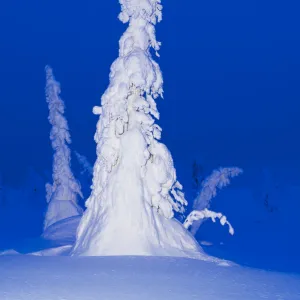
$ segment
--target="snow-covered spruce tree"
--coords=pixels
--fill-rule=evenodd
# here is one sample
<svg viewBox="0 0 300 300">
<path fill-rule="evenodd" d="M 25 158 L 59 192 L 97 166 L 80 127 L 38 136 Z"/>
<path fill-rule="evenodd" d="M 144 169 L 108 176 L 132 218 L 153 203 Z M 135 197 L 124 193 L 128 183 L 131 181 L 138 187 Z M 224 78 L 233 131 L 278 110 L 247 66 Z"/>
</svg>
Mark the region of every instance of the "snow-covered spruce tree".
<svg viewBox="0 0 300 300">
<path fill-rule="evenodd" d="M 72 173 L 70 163 L 71 158 L 70 150 L 68 146 L 71 142 L 69 130 L 67 122 L 64 116 L 64 112 L 65 108 L 64 103 L 60 97 L 60 84 L 55 80 L 52 69 L 48 66 L 46 66 L 46 87 L 45 91 L 49 109 L 49 121 L 52 126 L 50 138 L 54 152 L 53 163 L 53 184 L 46 183 L 47 200 L 48 205 L 45 217 L 44 226 L 44 230 L 54 223 L 69 217 L 81 215 L 83 211 L 77 203 L 77 199 L 78 195 L 82 197 L 80 185 Z"/>
<path fill-rule="evenodd" d="M 228 222 L 226 217 L 221 213 L 217 213 L 213 211 L 209 210 L 211 201 L 217 194 L 217 189 L 221 189 L 226 186 L 230 183 L 230 179 L 239 175 L 244 171 L 240 168 L 234 167 L 228 168 L 220 168 L 213 171 L 211 175 L 204 180 L 201 185 L 201 189 L 198 195 L 195 199 L 193 205 L 193 211 L 189 214 L 184 223 L 184 227 L 188 230 L 191 226 L 191 231 L 194 236 L 197 232 L 204 220 L 211 219 L 214 223 L 216 219 L 220 220 L 221 225 L 228 224 L 230 234 L 234 235 L 234 230 L 230 223 Z"/>
<path fill-rule="evenodd" d="M 158 56 L 160 45 L 155 36 L 155 24 L 162 20 L 162 7 L 159 0 L 120 0 L 122 11 L 118 18 L 125 23 L 129 22 L 129 26 L 121 38 L 119 44 L 119 56 L 112 65 L 111 69 L 109 86 L 102 98 L 102 107 L 94 107 L 94 113 L 100 115 L 95 138 L 97 145 L 97 160 L 94 167 L 92 193 L 86 203 L 87 208 L 80 223 L 77 234 L 77 241 L 73 250 L 73 255 L 158 255 L 196 257 L 201 257 L 201 249 L 193 237 L 174 216 L 174 211 L 182 213 L 187 203 L 181 190 L 181 186 L 176 179 L 176 174 L 171 156 L 166 146 L 159 142 L 161 135 L 161 128 L 153 122 L 159 117 L 155 101 L 163 92 L 163 80 L 159 65 L 152 59 L 150 51 L 152 47 Z"/>
</svg>

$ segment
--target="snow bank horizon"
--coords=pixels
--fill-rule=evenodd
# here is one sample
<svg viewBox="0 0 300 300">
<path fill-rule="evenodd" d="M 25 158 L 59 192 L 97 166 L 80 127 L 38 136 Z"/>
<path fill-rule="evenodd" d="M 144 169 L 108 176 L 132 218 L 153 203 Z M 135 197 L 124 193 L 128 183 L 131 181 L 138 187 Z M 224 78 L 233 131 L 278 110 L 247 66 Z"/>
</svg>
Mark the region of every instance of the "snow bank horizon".
<svg viewBox="0 0 300 300">
<path fill-rule="evenodd" d="M 238 266 L 228 267 L 219 266 L 213 263 L 206 262 L 183 258 L 165 257 L 55 257 L 20 256 L 0 257 L 0 299 L 19 300 L 50 300 L 57 299 L 72 300 L 93 299 L 156 300 L 170 299 L 174 300 L 193 299 L 218 300 L 249 300 L 272 299 L 298 300 L 300 296 L 300 275 L 287 274 L 244 268 Z"/>
</svg>

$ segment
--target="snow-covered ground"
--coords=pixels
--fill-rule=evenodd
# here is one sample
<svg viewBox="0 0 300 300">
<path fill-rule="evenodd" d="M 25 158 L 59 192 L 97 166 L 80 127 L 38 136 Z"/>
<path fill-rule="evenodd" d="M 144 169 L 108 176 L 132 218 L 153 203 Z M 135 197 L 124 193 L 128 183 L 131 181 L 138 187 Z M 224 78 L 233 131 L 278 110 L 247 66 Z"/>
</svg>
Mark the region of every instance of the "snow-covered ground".
<svg viewBox="0 0 300 300">
<path fill-rule="evenodd" d="M 202 300 L 245 300 L 249 299 L 292 300 L 300 299 L 300 275 L 275 273 L 236 266 L 226 267 L 203 261 L 182 258 L 154 257 L 63 257 L 43 257 L 16 255 L 18 256 L 0 256 L 0 300 L 113 300 L 117 299 L 130 300 L 166 299 L 179 300 L 189 300 L 193 299 Z"/>
</svg>

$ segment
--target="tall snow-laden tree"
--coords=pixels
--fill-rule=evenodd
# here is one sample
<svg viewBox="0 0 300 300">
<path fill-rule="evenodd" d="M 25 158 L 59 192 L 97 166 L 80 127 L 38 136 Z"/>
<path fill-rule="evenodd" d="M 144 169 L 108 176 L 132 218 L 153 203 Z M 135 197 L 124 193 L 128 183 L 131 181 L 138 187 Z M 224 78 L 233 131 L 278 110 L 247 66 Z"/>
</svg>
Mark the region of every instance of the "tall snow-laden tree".
<svg viewBox="0 0 300 300">
<path fill-rule="evenodd" d="M 160 117 L 154 100 L 163 94 L 163 80 L 159 65 L 151 58 L 151 49 L 155 50 L 157 57 L 160 44 L 155 37 L 155 26 L 162 18 L 162 6 L 159 0 L 119 0 L 121 5 L 121 12 L 118 18 L 124 23 L 130 23 L 119 42 L 119 56 L 112 65 L 110 75 L 110 83 L 102 98 L 101 107 L 94 107 L 94 113 L 100 116 L 95 137 L 97 145 L 97 160 L 94 167 L 92 192 L 86 203 L 87 209 L 84 214 L 78 229 L 76 242 L 72 255 L 158 255 L 196 257 L 201 257 L 201 249 L 193 237 L 174 216 L 174 212 L 183 213 L 184 207 L 187 203 L 181 190 L 181 185 L 176 179 L 176 174 L 171 155 L 166 146 L 159 142 L 162 130 L 154 121 Z"/>
<path fill-rule="evenodd" d="M 54 152 L 53 163 L 53 184 L 46 183 L 47 200 L 48 206 L 44 223 L 44 231 L 51 225 L 61 220 L 74 216 L 81 215 L 83 211 L 81 207 L 77 203 L 78 195 L 82 197 L 80 185 L 72 173 L 70 163 L 71 159 L 71 155 L 69 147 L 71 140 L 67 121 L 64 116 L 64 112 L 65 108 L 63 100 L 60 97 L 60 84 L 55 79 L 51 67 L 47 66 L 45 67 L 46 74 L 46 98 L 49 109 L 49 121 L 52 126 L 50 138 Z"/>
</svg>

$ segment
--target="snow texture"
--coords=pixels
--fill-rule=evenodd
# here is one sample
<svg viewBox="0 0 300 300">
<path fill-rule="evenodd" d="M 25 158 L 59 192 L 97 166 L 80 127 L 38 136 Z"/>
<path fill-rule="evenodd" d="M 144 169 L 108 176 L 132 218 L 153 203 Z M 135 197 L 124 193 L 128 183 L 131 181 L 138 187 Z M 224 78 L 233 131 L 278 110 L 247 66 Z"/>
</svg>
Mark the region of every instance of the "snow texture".
<svg viewBox="0 0 300 300">
<path fill-rule="evenodd" d="M 221 225 L 228 224 L 230 234 L 234 234 L 233 228 L 227 220 L 226 216 L 209 210 L 207 209 L 210 207 L 211 199 L 215 197 L 217 193 L 217 189 L 221 189 L 226 186 L 230 183 L 230 179 L 239 175 L 243 172 L 242 169 L 235 167 L 229 168 L 220 168 L 213 171 L 211 175 L 204 180 L 201 185 L 201 190 L 199 194 L 194 201 L 193 207 L 194 209 L 186 219 L 184 224 L 185 228 L 191 227 L 191 231 L 194 236 L 199 229 L 204 219 L 210 218 L 214 223 L 216 218 L 219 218 Z"/>
<path fill-rule="evenodd" d="M 65 108 L 64 103 L 60 97 L 60 84 L 55 80 L 52 69 L 48 66 L 46 66 L 46 98 L 49 108 L 49 121 L 52 126 L 50 138 L 54 152 L 53 163 L 53 185 L 49 184 L 46 184 L 47 199 L 48 205 L 44 223 L 44 231 L 53 224 L 63 219 L 74 216 L 81 215 L 83 211 L 77 203 L 77 199 L 78 195 L 82 197 L 81 189 L 79 182 L 75 179 L 70 166 L 71 157 L 70 150 L 68 146 L 71 142 L 68 125 L 67 121 L 64 116 L 64 112 Z"/>
<path fill-rule="evenodd" d="M 231 267 L 224 267 L 211 263 L 183 258 L 153 257 L 40 257 L 37 252 L 35 256 L 21 256 L 11 252 L 11 256 L 0 256 L 0 300 L 94 300 L 98 299 L 113 300 L 117 299 L 128 300 L 184 300 L 203 300 L 258 300 L 262 299 L 279 300 L 300 300 L 300 275 L 277 273 L 235 266 Z"/>
<path fill-rule="evenodd" d="M 121 38 L 119 44 L 119 56 L 111 67 L 109 86 L 102 97 L 101 107 L 95 107 L 93 111 L 100 116 L 95 137 L 97 145 L 97 160 L 94 167 L 92 193 L 86 203 L 87 209 L 79 226 L 77 240 L 73 253 L 75 255 L 156 255 L 200 257 L 201 248 L 189 232 L 174 218 L 174 211 L 182 214 L 187 203 L 181 191 L 182 187 L 176 179 L 176 174 L 171 155 L 166 146 L 159 142 L 162 130 L 155 122 L 159 117 L 155 101 L 163 92 L 163 83 L 162 74 L 158 65 L 152 58 L 150 52 L 151 48 L 155 50 L 157 55 L 160 45 L 155 36 L 155 24 L 162 19 L 162 7 L 159 0 L 120 0 L 122 10 L 118 18 L 123 22 L 129 22 L 129 26 Z"/>
</svg>

